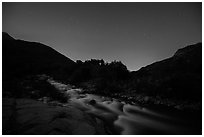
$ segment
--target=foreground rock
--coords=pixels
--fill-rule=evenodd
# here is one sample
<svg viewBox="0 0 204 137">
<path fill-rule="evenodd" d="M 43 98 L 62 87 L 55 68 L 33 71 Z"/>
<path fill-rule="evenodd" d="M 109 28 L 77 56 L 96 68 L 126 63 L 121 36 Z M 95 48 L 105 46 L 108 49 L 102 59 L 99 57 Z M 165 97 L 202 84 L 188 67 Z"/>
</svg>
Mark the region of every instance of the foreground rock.
<svg viewBox="0 0 204 137">
<path fill-rule="evenodd" d="M 3 103 L 2 101 L 3 107 L 2 120 L 3 124 L 2 126 L 3 130 L 3 134 L 27 134 L 31 135 L 34 134 L 40 135 L 47 134 L 53 135 L 54 134 L 60 135 L 65 134 L 84 134 L 82 135 L 89 134 L 106 134 L 104 127 L 103 122 L 98 122 L 98 120 L 84 112 L 80 110 L 69 105 L 65 107 L 55 106 L 48 105 L 41 102 L 29 99 L 21 99 L 7 98 L 3 98 Z"/>
</svg>

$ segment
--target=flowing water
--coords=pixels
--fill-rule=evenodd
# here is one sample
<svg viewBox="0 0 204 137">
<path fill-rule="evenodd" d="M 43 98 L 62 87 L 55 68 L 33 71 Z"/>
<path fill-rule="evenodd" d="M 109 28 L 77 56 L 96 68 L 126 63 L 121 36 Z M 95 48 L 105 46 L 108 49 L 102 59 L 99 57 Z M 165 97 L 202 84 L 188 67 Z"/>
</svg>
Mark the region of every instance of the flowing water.
<svg viewBox="0 0 204 137">
<path fill-rule="evenodd" d="M 104 121 L 114 134 L 122 134 L 126 135 L 131 134 L 201 134 L 201 128 L 202 124 L 201 119 L 190 114 L 186 114 L 186 113 L 175 110 L 175 109 L 156 107 L 148 108 L 127 104 L 116 99 L 101 96 L 90 94 L 84 94 L 81 89 L 71 87 L 65 90 L 67 95 L 68 94 L 70 98 L 69 103 L 77 108 L 87 112 L 89 114 L 94 116 L 103 121 Z M 54 81 L 49 81 L 59 89 L 62 89 L 68 86 Z"/>
</svg>

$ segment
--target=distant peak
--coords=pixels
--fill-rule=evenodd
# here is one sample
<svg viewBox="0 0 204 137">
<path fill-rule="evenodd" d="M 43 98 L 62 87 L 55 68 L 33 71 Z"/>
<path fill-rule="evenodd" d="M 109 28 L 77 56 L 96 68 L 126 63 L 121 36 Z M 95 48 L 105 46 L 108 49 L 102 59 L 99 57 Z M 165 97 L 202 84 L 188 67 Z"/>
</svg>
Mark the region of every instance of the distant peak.
<svg viewBox="0 0 204 137">
<path fill-rule="evenodd" d="M 2 40 L 16 40 L 8 34 L 9 33 L 3 32 L 2 33 Z"/>
</svg>

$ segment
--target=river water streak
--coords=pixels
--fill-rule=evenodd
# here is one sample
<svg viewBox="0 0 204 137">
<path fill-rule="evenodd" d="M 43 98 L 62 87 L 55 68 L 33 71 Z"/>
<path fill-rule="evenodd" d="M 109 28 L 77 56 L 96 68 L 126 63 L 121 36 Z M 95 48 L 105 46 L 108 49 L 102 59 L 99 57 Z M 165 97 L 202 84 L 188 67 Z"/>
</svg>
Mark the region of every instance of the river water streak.
<svg viewBox="0 0 204 137">
<path fill-rule="evenodd" d="M 138 134 L 192 134 L 200 134 L 199 126 L 197 121 L 192 117 L 186 118 L 183 113 L 178 112 L 175 110 L 169 109 L 165 109 L 147 108 L 134 105 L 127 104 L 116 99 L 101 96 L 90 94 L 83 94 L 82 89 L 70 87 L 70 86 L 56 82 L 57 81 L 50 80 L 49 82 L 53 85 L 60 90 L 65 90 L 66 94 L 68 94 L 69 98 L 68 103 L 83 111 L 87 112 L 89 114 L 94 116 L 108 124 L 114 132 L 114 134 L 121 134 L 125 135 Z"/>
</svg>

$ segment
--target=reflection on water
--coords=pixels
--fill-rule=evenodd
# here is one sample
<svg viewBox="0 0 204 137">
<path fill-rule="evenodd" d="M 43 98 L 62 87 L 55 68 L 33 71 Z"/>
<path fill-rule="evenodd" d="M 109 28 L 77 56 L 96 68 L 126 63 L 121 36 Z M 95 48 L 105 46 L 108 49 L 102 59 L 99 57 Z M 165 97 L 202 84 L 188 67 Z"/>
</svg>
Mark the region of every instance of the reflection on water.
<svg viewBox="0 0 204 137">
<path fill-rule="evenodd" d="M 66 93 L 70 95 L 69 103 L 82 110 L 102 120 L 113 128 L 113 130 L 116 130 L 116 134 L 126 134 L 124 135 L 133 134 L 201 134 L 199 131 L 201 127 L 197 126 L 193 126 L 192 121 L 194 121 L 191 116 L 187 121 L 181 117 L 172 117 L 171 115 L 172 113 L 176 114 L 177 112 L 174 110 L 167 110 L 169 111 L 163 110 L 157 111 L 152 109 L 143 107 L 135 106 L 118 101 L 118 100 L 96 95 L 90 94 L 85 94 L 81 93 L 81 89 L 68 89 Z M 194 124 L 198 125 L 195 121 Z M 116 129 L 120 128 L 120 130 Z M 59 84 L 61 83 L 56 83 Z M 92 99 L 92 104 L 91 102 Z"/>
</svg>

